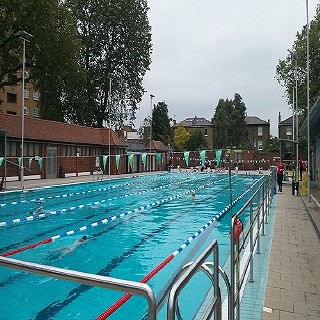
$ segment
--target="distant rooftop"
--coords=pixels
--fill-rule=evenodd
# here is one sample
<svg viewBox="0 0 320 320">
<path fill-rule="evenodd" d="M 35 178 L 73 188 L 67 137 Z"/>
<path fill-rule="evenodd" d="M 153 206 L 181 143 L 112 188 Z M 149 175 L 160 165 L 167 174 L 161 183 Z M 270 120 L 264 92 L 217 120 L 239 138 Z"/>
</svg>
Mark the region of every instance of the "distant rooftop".
<svg viewBox="0 0 320 320">
<path fill-rule="evenodd" d="M 202 117 L 198 117 L 196 116 L 192 118 L 187 118 L 179 123 L 176 124 L 176 126 L 180 124 L 183 126 L 188 127 L 202 127 L 213 126 L 213 123 L 212 123 L 206 119 Z"/>
<path fill-rule="evenodd" d="M 249 125 L 270 125 L 270 122 L 269 121 L 265 121 L 255 116 L 247 116 L 246 115 L 245 120 L 248 126 Z"/>
</svg>

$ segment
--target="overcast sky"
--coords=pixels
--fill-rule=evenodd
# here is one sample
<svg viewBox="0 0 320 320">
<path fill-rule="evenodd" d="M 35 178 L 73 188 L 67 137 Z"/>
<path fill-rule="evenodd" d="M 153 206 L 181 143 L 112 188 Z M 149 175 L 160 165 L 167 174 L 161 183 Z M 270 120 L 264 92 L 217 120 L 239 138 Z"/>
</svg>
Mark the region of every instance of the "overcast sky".
<svg viewBox="0 0 320 320">
<path fill-rule="evenodd" d="M 306 0 L 155 0 L 148 0 L 149 9 L 148 15 L 151 28 L 153 49 L 150 68 L 144 79 L 144 87 L 146 91 L 137 113 L 136 128 L 140 127 L 141 121 L 150 114 L 150 94 L 154 94 L 153 104 L 164 100 L 168 106 L 170 116 L 179 122 L 189 117 L 203 117 L 210 121 L 213 116 L 219 99 L 233 98 L 235 93 L 240 93 L 247 108 L 247 116 L 256 116 L 266 121 L 270 118 L 271 134 L 277 136 L 278 113 L 281 112 L 283 121 L 292 114 L 284 96 L 284 90 L 275 78 L 275 69 L 279 59 L 283 59 L 294 42 L 296 33 L 306 24 Z M 318 0 L 309 0 L 309 21 L 313 18 Z"/>
</svg>

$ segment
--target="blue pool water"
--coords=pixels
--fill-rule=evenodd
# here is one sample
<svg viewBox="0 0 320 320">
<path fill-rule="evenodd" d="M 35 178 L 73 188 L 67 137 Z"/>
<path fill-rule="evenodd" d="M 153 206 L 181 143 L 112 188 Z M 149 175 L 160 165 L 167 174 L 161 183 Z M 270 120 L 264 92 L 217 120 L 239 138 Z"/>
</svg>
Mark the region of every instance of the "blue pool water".
<svg viewBox="0 0 320 320">
<path fill-rule="evenodd" d="M 9 193 L 0 195 L 0 252 L 5 253 L 53 237 L 55 241 L 10 256 L 11 258 L 124 279 L 139 281 L 174 252 L 190 237 L 227 206 L 230 200 L 229 179 L 227 175 L 206 173 L 171 173 L 136 177 L 47 188 L 21 193 Z M 7 268 L 1 268 L 0 287 L 1 319 L 94 319 L 121 297 L 122 293 L 15 271 Z M 214 239 L 218 239 L 221 266 L 229 255 L 229 234 L 230 214 L 226 214 L 221 220 L 214 223 L 199 235 L 166 266 L 147 283 L 154 291 L 158 302 L 162 296 L 170 280 L 185 263 L 195 260 L 199 255 Z M 145 315 L 147 304 L 143 298 L 132 297 L 127 303 L 113 314 L 109 319 L 141 319 Z M 188 286 L 192 296 L 192 303 L 181 304 L 181 309 L 186 311 L 183 319 L 192 319 L 202 300 L 206 289 L 198 286 L 204 282 L 201 275 Z M 242 194 L 256 181 L 257 177 L 236 175 L 232 177 L 233 199 Z M 40 199 L 45 213 L 45 218 L 27 221 L 31 211 L 36 211 Z M 105 219 L 114 216 L 114 221 L 91 227 L 92 223 Z M 234 208 L 239 209 L 252 193 L 248 192 Z M 84 234 L 89 238 L 84 244 L 73 246 Z M 196 190 L 196 200 L 190 200 L 191 190 Z M 88 227 L 83 231 L 77 231 L 84 226 Z M 160 312 L 160 318 L 164 316 L 165 312 Z M 121 212 L 126 214 L 120 218 Z"/>
</svg>

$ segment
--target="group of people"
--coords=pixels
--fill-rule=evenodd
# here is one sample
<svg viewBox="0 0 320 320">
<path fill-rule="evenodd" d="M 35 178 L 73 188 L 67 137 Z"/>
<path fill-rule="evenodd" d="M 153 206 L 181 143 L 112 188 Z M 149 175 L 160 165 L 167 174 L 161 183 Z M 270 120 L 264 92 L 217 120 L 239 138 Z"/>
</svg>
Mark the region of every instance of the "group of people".
<svg viewBox="0 0 320 320">
<path fill-rule="evenodd" d="M 282 192 L 283 179 L 285 170 L 286 168 L 284 163 L 282 162 L 284 161 L 279 160 L 279 161 L 277 164 L 277 176 L 278 192 Z M 301 182 L 303 173 L 307 168 L 307 162 L 300 159 L 298 162 L 299 174 L 299 179 Z"/>
</svg>

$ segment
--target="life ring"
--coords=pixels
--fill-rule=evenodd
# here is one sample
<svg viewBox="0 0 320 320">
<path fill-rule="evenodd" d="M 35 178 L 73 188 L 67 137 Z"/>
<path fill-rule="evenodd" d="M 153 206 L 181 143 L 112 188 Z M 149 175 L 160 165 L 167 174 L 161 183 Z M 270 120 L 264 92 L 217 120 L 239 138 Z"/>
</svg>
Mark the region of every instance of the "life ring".
<svg viewBox="0 0 320 320">
<path fill-rule="evenodd" d="M 234 243 L 237 243 L 239 239 L 239 237 L 241 233 L 243 230 L 243 224 L 241 220 L 239 219 L 241 218 L 236 218 L 234 221 L 233 233 L 233 237 Z"/>
</svg>

